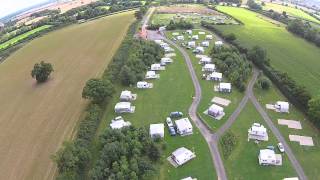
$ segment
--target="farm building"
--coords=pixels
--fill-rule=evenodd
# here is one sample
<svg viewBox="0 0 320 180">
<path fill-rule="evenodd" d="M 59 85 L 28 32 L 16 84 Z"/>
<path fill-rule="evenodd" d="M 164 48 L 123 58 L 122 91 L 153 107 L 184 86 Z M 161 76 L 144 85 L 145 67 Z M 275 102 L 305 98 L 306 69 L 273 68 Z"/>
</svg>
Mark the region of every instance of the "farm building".
<svg viewBox="0 0 320 180">
<path fill-rule="evenodd" d="M 199 47 L 195 47 L 197 48 L 192 52 L 202 54 L 205 52 L 204 47 L 198 46 Z"/>
<path fill-rule="evenodd" d="M 209 72 L 214 72 L 215 70 L 215 64 L 206 64 L 202 67 L 202 71 Z"/>
<path fill-rule="evenodd" d="M 155 71 L 147 71 L 146 75 L 145 76 L 146 79 L 155 79 L 160 78 L 160 76 L 158 73 L 157 75 Z"/>
<path fill-rule="evenodd" d="M 280 112 L 289 113 L 289 103 L 287 102 L 281 101 L 277 101 L 275 105 L 276 110 Z"/>
<path fill-rule="evenodd" d="M 205 32 L 201 31 L 199 31 L 198 34 L 201 35 L 205 35 Z"/>
<path fill-rule="evenodd" d="M 263 141 L 268 141 L 268 137 L 267 130 L 264 126 L 258 123 L 254 123 L 250 129 L 248 131 L 248 142 L 251 139 Z"/>
<path fill-rule="evenodd" d="M 132 94 L 132 92 L 127 90 L 125 90 L 121 92 L 120 97 L 120 101 L 131 101 L 136 99 L 136 94 Z"/>
<path fill-rule="evenodd" d="M 192 35 L 192 30 L 187 30 L 186 32 L 190 35 Z"/>
<path fill-rule="evenodd" d="M 120 128 L 131 126 L 131 123 L 128 121 L 124 121 L 124 119 L 120 116 L 117 117 L 111 121 L 110 126 L 112 129 L 122 129 Z"/>
<path fill-rule="evenodd" d="M 213 38 L 213 36 L 211 35 L 206 35 L 205 39 L 210 40 L 214 39 Z"/>
<path fill-rule="evenodd" d="M 188 47 L 195 47 L 196 45 L 195 41 L 189 41 L 188 43 Z"/>
<path fill-rule="evenodd" d="M 152 88 L 153 84 L 151 83 L 149 83 L 145 81 L 140 81 L 138 82 L 137 83 L 137 88 L 142 89 Z"/>
<path fill-rule="evenodd" d="M 199 36 L 197 35 L 193 35 L 192 38 L 194 40 L 198 40 L 199 38 Z"/>
<path fill-rule="evenodd" d="M 164 66 L 168 64 L 173 62 L 174 61 L 170 58 L 166 57 L 165 58 L 161 58 L 161 63 L 160 64 Z"/>
<path fill-rule="evenodd" d="M 179 36 L 179 32 L 173 32 L 172 35 L 175 36 Z"/>
<path fill-rule="evenodd" d="M 261 165 L 282 165 L 282 158 L 281 154 L 275 154 L 274 150 L 268 149 L 262 149 L 262 151 L 261 149 L 258 157 L 259 161 L 260 166 Z"/>
<path fill-rule="evenodd" d="M 182 136 L 189 135 L 193 134 L 193 128 L 191 123 L 188 118 L 184 118 L 180 119 L 175 121 L 175 122 L 177 129 L 178 134 L 180 134 Z"/>
<path fill-rule="evenodd" d="M 171 157 L 173 161 L 179 165 L 179 166 L 184 164 L 192 159 L 196 157 L 194 153 L 186 148 L 184 147 L 183 147 L 176 149 L 173 153 L 172 151 Z"/>
<path fill-rule="evenodd" d="M 131 106 L 131 103 L 129 102 L 120 102 L 116 104 L 114 110 L 115 108 L 115 112 L 118 113 L 133 113 L 135 109 L 135 106 Z"/>
<path fill-rule="evenodd" d="M 161 124 L 150 124 L 150 128 L 149 131 L 151 138 L 155 138 L 159 137 L 163 138 L 164 136 L 164 124 L 160 123 Z"/>
<path fill-rule="evenodd" d="M 165 67 L 163 66 L 160 65 L 162 64 L 152 64 L 151 67 L 151 71 L 154 71 L 165 70 Z"/>
<path fill-rule="evenodd" d="M 204 41 L 200 44 L 205 47 L 209 47 L 209 41 Z"/>
<path fill-rule="evenodd" d="M 184 40 L 184 36 L 177 36 L 177 40 Z"/>
<path fill-rule="evenodd" d="M 215 47 L 221 47 L 223 44 L 223 42 L 221 41 L 216 41 L 215 43 Z"/>
<path fill-rule="evenodd" d="M 208 79 L 210 80 L 217 81 L 221 81 L 222 79 L 222 73 L 216 72 L 212 72 L 212 73 L 208 75 Z"/>
<path fill-rule="evenodd" d="M 201 58 L 199 62 L 201 64 L 208 64 L 212 62 L 212 59 L 209 57 L 205 56 Z"/>
<path fill-rule="evenodd" d="M 222 115 L 224 112 L 224 108 L 219 106 L 215 104 L 213 104 L 209 107 L 208 111 L 208 115 L 215 117 Z"/>
<path fill-rule="evenodd" d="M 226 92 L 230 93 L 231 91 L 231 83 L 219 83 L 218 90 L 220 92 Z"/>
</svg>

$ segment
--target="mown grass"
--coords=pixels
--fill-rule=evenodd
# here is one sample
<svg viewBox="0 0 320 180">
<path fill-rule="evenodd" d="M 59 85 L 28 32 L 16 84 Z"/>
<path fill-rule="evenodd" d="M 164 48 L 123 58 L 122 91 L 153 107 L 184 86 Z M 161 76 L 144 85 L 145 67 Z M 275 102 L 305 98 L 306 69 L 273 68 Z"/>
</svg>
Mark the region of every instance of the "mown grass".
<svg viewBox="0 0 320 180">
<path fill-rule="evenodd" d="M 315 128 L 298 109 L 291 105 L 290 108 L 290 113 L 288 114 L 277 113 L 273 111 L 265 109 L 268 114 L 282 134 L 292 149 L 294 153 L 303 167 L 304 170 L 309 179 L 314 180 L 319 179 L 320 175 L 320 166 L 316 165 L 320 160 L 320 155 L 319 157 L 320 151 L 319 147 L 320 145 L 320 131 Z M 255 88 L 254 92 L 257 98 L 263 107 L 267 104 L 273 103 L 279 100 L 288 101 L 273 85 L 269 91 L 265 91 Z M 300 146 L 297 142 L 293 142 L 289 141 L 289 134 L 307 136 L 312 136 L 315 145 L 314 147 Z M 301 124 L 303 129 L 299 130 L 291 129 L 286 126 L 278 125 L 278 119 L 298 120 Z"/>
<path fill-rule="evenodd" d="M 1 44 L 0 45 L 0 50 L 4 49 L 11 45 L 13 45 L 20 41 L 21 40 L 22 40 L 37 32 L 39 32 L 46 29 L 51 27 L 53 25 L 44 25 L 40 27 L 39 27 L 22 34 L 11 39 Z"/>
<path fill-rule="evenodd" d="M 174 58 L 174 62 L 166 67 L 166 70 L 160 73 L 160 79 L 151 81 L 154 85 L 153 89 L 147 89 L 143 90 L 134 88 L 135 87 L 128 88 L 118 85 L 116 94 L 107 107 L 101 124 L 98 131 L 97 137 L 109 124 L 112 118 L 116 116 L 114 112 L 114 106 L 119 100 L 121 90 L 127 89 L 131 90 L 138 95 L 137 100 L 132 103 L 136 108 L 135 113 L 123 115 L 124 119 L 130 121 L 135 126 L 149 128 L 150 123 L 165 123 L 165 118 L 173 111 L 179 111 L 183 112 L 185 116 L 188 114 L 188 109 L 192 102 L 192 98 L 194 94 L 194 88 L 187 67 L 181 54 L 176 51 L 177 57 Z M 171 137 L 168 133 L 167 126 L 165 129 L 165 136 L 164 140 L 167 145 L 167 147 L 163 154 L 162 160 L 162 164 L 159 165 L 159 175 L 155 175 L 155 179 L 181 179 L 190 176 L 195 177 L 201 180 L 214 179 L 216 176 L 208 146 L 200 132 L 194 125 L 194 135 L 183 137 Z M 176 149 L 183 146 L 186 147 L 195 152 L 197 156 L 196 158 L 181 167 L 175 168 L 167 162 L 166 158 Z"/>
<path fill-rule="evenodd" d="M 320 89 L 318 88 L 320 85 L 320 60 L 319 62 L 320 54 L 320 49 L 312 44 L 299 37 L 297 37 L 286 30 L 284 26 L 278 26 L 258 17 L 258 14 L 248 10 L 241 8 L 221 6 L 218 6 L 218 9 L 235 17 L 242 21 L 245 25 L 225 26 L 216 26 L 217 28 L 225 33 L 232 33 L 236 34 L 237 40 L 245 47 L 249 48 L 257 44 L 267 50 L 268 57 L 272 66 L 281 71 L 287 72 L 289 76 L 293 78 L 298 84 L 306 86 L 307 90 L 311 92 L 314 95 L 320 94 Z"/>
<path fill-rule="evenodd" d="M 240 114 L 235 122 L 228 131 L 233 133 L 237 138 L 237 143 L 230 155 L 227 159 L 223 159 L 227 174 L 228 179 L 235 179 L 239 180 L 256 179 L 264 180 L 273 179 L 282 179 L 288 177 L 295 177 L 296 173 L 292 167 L 291 164 L 286 155 L 283 156 L 283 162 L 282 166 L 260 166 L 258 162 L 258 155 L 260 149 L 265 149 L 267 146 L 272 145 L 276 147 L 277 143 L 278 143 L 275 137 L 265 123 L 260 115 L 256 110 L 252 103 L 250 101 Z M 248 130 L 252 125 L 254 123 L 260 123 L 264 125 L 268 130 L 269 141 L 265 142 L 261 142 L 257 144 L 252 140 L 249 142 L 247 141 L 248 137 Z M 219 149 L 222 154 L 223 149 L 219 143 Z M 280 153 L 277 148 L 275 153 Z"/>
<path fill-rule="evenodd" d="M 214 85 L 219 84 L 217 82 L 202 80 L 202 65 L 198 64 L 199 60 L 191 50 L 187 50 L 188 53 L 191 59 L 202 89 L 202 98 L 198 108 L 198 113 L 201 117 L 210 127 L 214 132 L 223 125 L 228 118 L 234 111 L 241 100 L 244 94 L 240 92 L 234 87 L 232 89 L 232 93 L 228 94 L 229 93 L 222 93 L 214 92 Z M 227 114 L 220 120 L 216 120 L 209 116 L 203 113 L 212 104 L 211 101 L 214 96 L 225 98 L 231 100 L 230 106 L 224 108 L 224 112 Z M 195 29 L 192 34 L 198 34 L 199 31 L 203 31 L 207 34 L 212 34 L 214 38 L 210 42 L 210 46 L 205 49 L 205 54 L 208 55 L 213 47 L 214 43 L 218 38 L 213 34 L 208 31 L 201 29 Z M 205 35 L 199 35 L 199 40 L 196 41 L 197 44 L 202 42 L 205 38 Z M 172 38 L 172 32 L 180 32 L 181 35 L 183 31 L 171 31 L 167 33 L 168 38 Z M 185 33 L 185 42 L 191 41 Z M 225 77 L 222 82 L 229 82 Z"/>
</svg>

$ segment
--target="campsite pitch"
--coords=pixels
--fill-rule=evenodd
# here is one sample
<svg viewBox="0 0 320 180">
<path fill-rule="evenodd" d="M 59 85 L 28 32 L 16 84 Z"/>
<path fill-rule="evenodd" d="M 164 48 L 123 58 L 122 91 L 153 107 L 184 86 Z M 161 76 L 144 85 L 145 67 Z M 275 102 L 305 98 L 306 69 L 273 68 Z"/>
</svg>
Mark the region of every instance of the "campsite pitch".
<svg viewBox="0 0 320 180">
<path fill-rule="evenodd" d="M 82 24 L 72 25 L 62 29 L 50 33 L 32 41 L 6 59 L 0 66 L 0 101 L 2 102 L 0 106 L 0 142 L 1 146 L 0 153 L 0 179 L 12 180 L 29 179 L 53 179 L 55 171 L 54 164 L 50 156 L 55 153 L 63 141 L 70 138 L 73 129 L 87 103 L 81 97 L 81 93 L 86 81 L 101 74 L 110 61 L 113 55 L 119 46 L 129 26 L 135 20 L 132 11 L 98 19 Z M 42 60 L 53 64 L 54 71 L 48 82 L 41 84 L 36 84 L 36 80 L 32 79 L 30 73 L 35 63 L 42 61 Z"/>
</svg>

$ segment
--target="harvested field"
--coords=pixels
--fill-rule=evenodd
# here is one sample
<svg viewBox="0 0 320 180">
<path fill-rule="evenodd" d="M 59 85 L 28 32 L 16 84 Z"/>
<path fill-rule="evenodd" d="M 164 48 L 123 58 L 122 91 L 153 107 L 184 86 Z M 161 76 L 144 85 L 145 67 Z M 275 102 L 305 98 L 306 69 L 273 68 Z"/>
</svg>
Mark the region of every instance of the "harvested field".
<svg viewBox="0 0 320 180">
<path fill-rule="evenodd" d="M 2 102 L 0 106 L 0 160 L 0 179 L 13 180 L 30 179 L 41 180 L 54 178 L 55 168 L 50 156 L 57 151 L 60 145 L 65 139 L 70 138 L 72 131 L 87 103 L 81 97 L 82 88 L 88 79 L 100 75 L 111 59 L 121 42 L 129 26 L 134 20 L 133 11 L 107 17 L 77 25 L 73 25 L 48 34 L 32 41 L 13 54 L 4 62 L 0 66 L 0 101 Z M 43 84 L 39 85 L 32 79 L 30 73 L 35 63 L 42 60 L 52 63 L 55 71 L 49 81 Z"/>
<path fill-rule="evenodd" d="M 172 14 L 179 13 L 192 13 L 207 14 L 218 15 L 222 14 L 218 12 L 205 7 L 206 6 L 194 5 L 189 5 L 184 4 L 180 5 L 164 6 L 162 6 L 157 8 L 157 13 L 170 13 L 168 14 L 174 13 Z"/>
</svg>

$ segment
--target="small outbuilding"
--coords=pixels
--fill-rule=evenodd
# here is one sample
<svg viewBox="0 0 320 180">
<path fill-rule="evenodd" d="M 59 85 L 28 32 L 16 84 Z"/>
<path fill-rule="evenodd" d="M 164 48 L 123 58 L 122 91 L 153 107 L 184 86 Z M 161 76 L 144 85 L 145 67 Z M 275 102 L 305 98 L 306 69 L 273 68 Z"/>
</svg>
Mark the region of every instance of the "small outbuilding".
<svg viewBox="0 0 320 180">
<path fill-rule="evenodd" d="M 189 46 L 187 47 L 191 47 L 194 48 L 196 45 L 195 41 L 189 41 L 187 45 Z"/>
<path fill-rule="evenodd" d="M 212 62 L 212 58 L 205 56 L 204 56 L 200 59 L 199 64 L 208 64 Z"/>
<path fill-rule="evenodd" d="M 124 119 L 120 116 L 117 117 L 111 121 L 110 125 L 111 129 L 120 129 L 122 128 L 131 126 L 131 123 L 128 121 L 124 121 Z"/>
<path fill-rule="evenodd" d="M 225 92 L 230 93 L 231 91 L 231 83 L 219 83 L 218 90 L 220 92 Z"/>
<path fill-rule="evenodd" d="M 163 138 L 164 136 L 164 124 L 160 123 L 161 124 L 150 124 L 150 131 L 149 131 L 151 138 L 159 138 L 157 137 Z"/>
<path fill-rule="evenodd" d="M 223 43 L 222 41 L 216 41 L 215 43 L 215 47 L 222 47 Z"/>
<path fill-rule="evenodd" d="M 218 81 L 222 81 L 222 73 L 216 72 L 212 72 L 212 73 L 208 75 L 208 80 Z"/>
<path fill-rule="evenodd" d="M 146 76 L 145 74 L 145 79 L 156 79 L 160 78 L 160 74 L 156 74 L 156 72 L 154 71 L 147 71 Z"/>
<path fill-rule="evenodd" d="M 198 40 L 199 38 L 199 36 L 197 35 L 193 35 L 192 38 L 194 40 Z"/>
<path fill-rule="evenodd" d="M 202 44 L 201 45 L 205 47 L 209 47 L 210 44 L 209 41 L 204 41 L 200 43 Z"/>
<path fill-rule="evenodd" d="M 208 115 L 215 117 L 216 117 L 220 116 L 224 114 L 224 108 L 215 104 L 213 104 L 209 107 L 208 111 Z"/>
<path fill-rule="evenodd" d="M 282 165 L 282 158 L 281 154 L 275 154 L 274 150 L 268 149 L 261 149 L 258 158 L 260 166 L 261 165 Z"/>
<path fill-rule="evenodd" d="M 248 142 L 251 139 L 262 141 L 268 141 L 268 136 L 267 129 L 262 125 L 258 123 L 253 123 L 252 127 L 248 130 Z"/>
<path fill-rule="evenodd" d="M 120 101 L 131 101 L 136 99 L 137 95 L 136 94 L 132 94 L 132 92 L 127 90 L 125 90 L 121 92 L 120 97 Z"/>
<path fill-rule="evenodd" d="M 171 157 L 174 162 L 179 166 L 183 165 L 184 164 L 192 159 L 196 157 L 196 156 L 193 152 L 188 149 L 184 147 L 183 147 L 176 149 L 173 153 L 172 151 Z"/>
<path fill-rule="evenodd" d="M 213 38 L 213 36 L 211 35 L 206 35 L 205 39 L 210 40 L 214 39 Z"/>
<path fill-rule="evenodd" d="M 277 101 L 275 105 L 276 110 L 283 113 L 289 113 L 289 103 L 284 101 Z"/>
<path fill-rule="evenodd" d="M 165 67 L 163 66 L 161 66 L 161 64 L 156 63 L 158 64 L 152 64 L 151 67 L 151 71 L 156 71 L 165 70 Z"/>
<path fill-rule="evenodd" d="M 135 110 L 135 106 L 131 106 L 131 103 L 129 102 L 120 102 L 116 104 L 114 110 L 115 108 L 115 112 L 118 113 L 133 113 Z"/>
<path fill-rule="evenodd" d="M 138 81 L 137 84 L 137 88 L 140 89 L 146 89 L 154 87 L 153 86 L 153 84 L 151 83 L 145 82 L 147 81 Z"/>
<path fill-rule="evenodd" d="M 193 134 L 193 128 L 191 123 L 189 119 L 187 118 L 183 118 L 181 119 L 175 121 L 175 122 L 177 130 L 177 133 L 181 135 L 182 136 L 190 135 Z"/>
<path fill-rule="evenodd" d="M 215 64 L 211 64 L 209 63 L 207 64 L 206 64 L 202 67 L 202 71 L 207 72 L 214 72 L 215 70 Z"/>
</svg>

